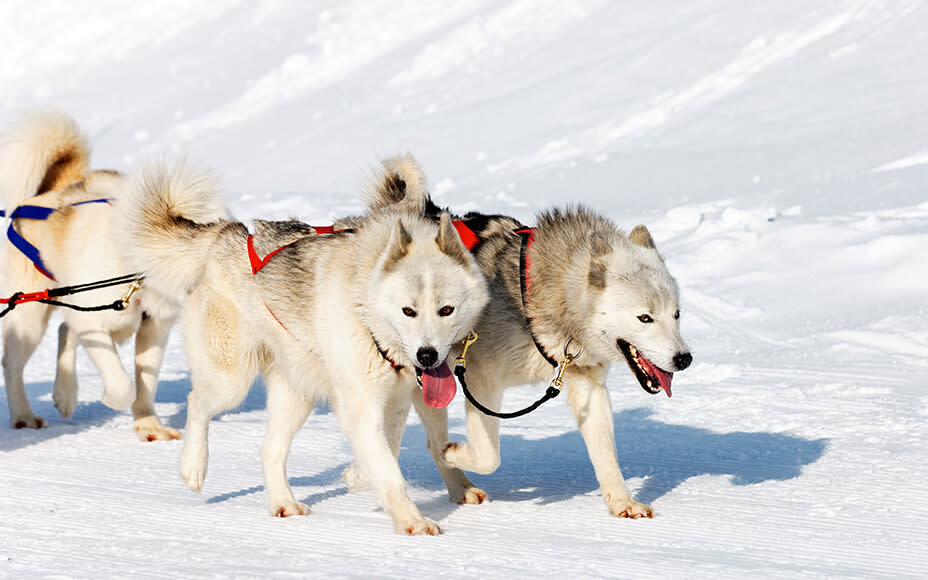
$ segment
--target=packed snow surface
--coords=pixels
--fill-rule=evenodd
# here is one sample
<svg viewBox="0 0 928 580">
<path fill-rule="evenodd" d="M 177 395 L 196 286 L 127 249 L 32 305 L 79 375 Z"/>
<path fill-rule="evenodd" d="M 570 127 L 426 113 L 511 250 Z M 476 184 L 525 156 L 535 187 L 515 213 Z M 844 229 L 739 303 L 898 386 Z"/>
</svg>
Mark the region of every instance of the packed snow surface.
<svg viewBox="0 0 928 580">
<path fill-rule="evenodd" d="M 423 429 L 412 414 L 400 458 L 414 501 L 445 530 L 441 537 L 398 537 L 371 492 L 349 494 L 340 478 L 352 455 L 330 409 L 318 409 L 297 436 L 289 463 L 290 484 L 312 514 L 280 520 L 267 514 L 258 452 L 265 428 L 264 389 L 258 384 L 242 407 L 219 417 L 212 425 L 209 475 L 202 495 L 187 491 L 176 473 L 181 442 L 140 444 L 129 415 L 102 407 L 100 377 L 86 358 L 80 358 L 80 404 L 70 421 L 59 418 L 51 399 L 55 342 L 51 330 L 26 371 L 28 394 L 49 427 L 40 431 L 0 428 L 0 578 L 248 578 L 397 576 L 498 577 L 923 577 L 928 574 L 928 390 L 928 42 L 928 3 L 921 1 L 746 2 L 731 0 L 644 3 L 474 0 L 433 4 L 402 0 L 69 2 L 0 3 L 0 126 L 25 110 L 48 104 L 73 114 L 92 137 L 93 166 L 132 170 L 159 158 L 183 156 L 217 172 L 233 211 L 240 219 L 297 217 L 320 225 L 362 209 L 358 193 L 377 159 L 409 150 L 423 163 L 437 201 L 456 209 L 512 214 L 530 225 L 538 209 L 581 201 L 626 227 L 647 223 L 682 290 L 684 335 L 694 350 L 695 364 L 674 378 L 674 398 L 646 395 L 618 365 L 609 377 L 620 463 L 634 495 L 655 508 L 654 520 L 621 520 L 609 516 L 570 410 L 561 399 L 502 427 L 502 468 L 473 480 L 491 496 L 484 506 L 453 506 L 427 452 Z M 170 426 L 183 428 L 190 380 L 179 335 L 175 331 L 162 372 L 157 409 Z M 465 436 L 461 396 L 450 407 L 452 439 Z M 531 402 L 539 387 L 510 390 L 506 408 Z"/>
</svg>

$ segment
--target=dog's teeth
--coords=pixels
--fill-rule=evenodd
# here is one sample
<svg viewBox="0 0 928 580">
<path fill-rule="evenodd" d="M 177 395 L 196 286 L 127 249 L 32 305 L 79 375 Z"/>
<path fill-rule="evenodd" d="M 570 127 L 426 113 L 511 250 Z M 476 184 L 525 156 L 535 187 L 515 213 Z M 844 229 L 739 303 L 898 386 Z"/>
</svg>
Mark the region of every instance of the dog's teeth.
<svg viewBox="0 0 928 580">
<path fill-rule="evenodd" d="M 646 382 L 648 388 L 652 388 L 652 381 L 650 380 L 648 380 L 647 383 Z"/>
<path fill-rule="evenodd" d="M 634 346 L 630 345 L 629 344 L 629 349 L 631 353 L 633 356 L 637 356 L 637 351 Z"/>
</svg>

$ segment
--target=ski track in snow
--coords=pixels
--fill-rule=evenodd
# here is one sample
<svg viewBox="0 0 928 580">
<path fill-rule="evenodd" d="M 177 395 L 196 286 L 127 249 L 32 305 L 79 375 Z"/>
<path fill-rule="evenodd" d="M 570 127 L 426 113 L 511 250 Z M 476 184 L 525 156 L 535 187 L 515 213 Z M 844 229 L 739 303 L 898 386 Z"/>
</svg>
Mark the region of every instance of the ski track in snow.
<svg viewBox="0 0 928 580">
<path fill-rule="evenodd" d="M 928 169 L 928 84 L 923 33 L 928 23 L 928 1 L 766 4 L 708 0 L 636 10 L 606 2 L 469 1 L 442 7 L 410 2 L 164 2 L 83 6 L 51 0 L 0 10 L 0 122 L 4 127 L 22 109 L 51 104 L 74 114 L 91 135 L 95 166 L 131 170 L 159 157 L 184 155 L 219 174 L 233 212 L 242 219 L 298 217 L 317 224 L 363 209 L 357 193 L 376 158 L 409 150 L 423 163 L 437 201 L 459 210 L 510 213 L 530 224 L 535 211 L 555 203 L 583 202 L 629 228 L 646 222 L 682 290 L 683 334 L 694 349 L 694 365 L 675 378 L 673 398 L 643 395 L 620 364 L 609 375 L 619 459 L 633 494 L 656 509 L 653 521 L 610 518 L 569 408 L 559 399 L 501 428 L 503 462 L 496 474 L 472 477 L 491 497 L 485 506 L 450 505 L 416 417 L 411 415 L 400 459 L 414 502 L 446 532 L 435 539 L 398 537 L 370 491 L 349 495 L 340 477 L 353 458 L 329 408 L 316 409 L 294 442 L 287 471 L 297 499 L 311 506 L 310 516 L 278 519 L 267 514 L 259 454 L 265 427 L 264 388 L 256 386 L 242 405 L 211 423 L 209 472 L 202 494 L 189 493 L 176 474 L 181 442 L 140 444 L 129 416 L 103 407 L 99 375 L 81 352 L 79 405 L 71 420 L 60 419 L 52 402 L 56 320 L 25 373 L 29 398 L 50 426 L 42 431 L 0 431 L 0 578 L 196 578 L 409 577 L 726 577 L 925 577 L 928 537 L 925 369 L 928 365 Z M 169 426 L 183 428 L 190 381 L 179 333 L 174 332 L 161 374 L 157 410 Z M 507 392 L 506 409 L 533 402 L 541 387 Z M 450 407 L 452 440 L 465 435 L 463 402 Z"/>
</svg>

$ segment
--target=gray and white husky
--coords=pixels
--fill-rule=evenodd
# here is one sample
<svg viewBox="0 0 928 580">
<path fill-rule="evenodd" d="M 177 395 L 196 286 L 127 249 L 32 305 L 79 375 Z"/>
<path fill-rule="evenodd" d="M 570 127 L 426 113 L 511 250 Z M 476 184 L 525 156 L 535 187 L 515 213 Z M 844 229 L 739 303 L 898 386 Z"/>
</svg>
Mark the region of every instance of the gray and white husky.
<svg viewBox="0 0 928 580">
<path fill-rule="evenodd" d="M 613 362 L 626 362 L 642 388 L 653 395 L 663 390 L 670 397 L 673 373 L 688 368 L 693 358 L 679 331 L 679 290 L 646 227 L 639 225 L 626 236 L 613 222 L 582 207 L 544 211 L 530 231 L 512 217 L 471 213 L 455 222 L 472 251 L 489 284 L 490 300 L 475 328 L 480 337 L 468 351 L 467 382 L 474 397 L 486 407 L 499 411 L 506 387 L 552 380 L 555 365 L 563 363 L 563 352 L 582 353 L 565 369 L 564 384 L 605 500 L 612 515 L 631 518 L 652 517 L 652 508 L 632 499 L 618 464 L 610 399 L 606 386 L 607 371 Z M 392 206 L 417 215 L 436 216 L 442 211 L 430 200 L 420 167 L 408 156 L 387 161 L 384 182 L 371 190 L 366 201 L 372 212 Z M 482 413 L 468 401 L 466 408 L 468 442 L 446 443 L 439 464 L 442 469 L 453 468 L 486 474 L 499 467 L 499 419 Z M 447 414 L 437 414 L 440 425 L 429 426 L 436 414 L 423 418 L 427 431 L 447 432 Z M 466 496 L 462 491 L 452 491 L 452 498 Z M 479 490 L 469 489 L 469 496 L 484 494 Z"/>
<path fill-rule="evenodd" d="M 447 215 L 435 220 L 386 212 L 356 220 L 357 230 L 316 236 L 311 228 L 295 222 L 257 222 L 253 236 L 242 223 L 226 220 L 202 224 L 189 218 L 189 210 L 215 194 L 197 175 L 160 166 L 147 174 L 130 193 L 126 211 L 129 243 L 150 287 L 184 302 L 182 325 L 193 380 L 180 471 L 188 487 L 199 492 L 206 476 L 208 456 L 208 423 L 213 416 L 240 404 L 258 373 L 263 376 L 268 395 L 269 428 L 261 451 L 270 510 L 277 517 L 308 513 L 308 507 L 296 501 L 288 484 L 285 465 L 292 438 L 307 418 L 316 400 L 330 399 L 341 426 L 350 441 L 357 463 L 353 474 L 375 488 L 398 533 L 437 534 L 440 526 L 422 515 L 407 494 L 396 456 L 411 402 L 427 417 L 454 397 L 454 380 L 445 361 L 453 344 L 469 333 L 487 300 L 486 284 L 473 256 L 465 249 Z M 448 476 L 457 490 L 472 487 L 462 474 L 460 479 Z M 422 373 L 420 392 L 415 374 Z"/>
<path fill-rule="evenodd" d="M 47 111 L 28 114 L 6 132 L 0 144 L 0 191 L 8 217 L 23 205 L 50 210 L 47 219 L 13 218 L 10 234 L 18 234 L 39 251 L 36 263 L 5 239 L 0 254 L 3 258 L 2 296 L 109 279 L 134 272 L 123 253 L 125 243 L 119 231 L 117 213 L 130 178 L 112 170 L 89 170 L 89 145 L 74 120 L 61 112 Z M 169 332 L 179 312 L 178 305 L 143 286 L 125 310 L 86 312 L 60 309 L 64 321 L 59 328 L 59 350 L 53 400 L 62 417 L 70 417 L 77 405 L 76 350 L 80 343 L 102 375 L 104 390 L 101 402 L 115 409 L 132 408 L 135 430 L 142 441 L 178 439 L 180 432 L 164 425 L 155 414 L 154 401 L 158 375 Z M 54 306 L 36 302 L 19 306 L 3 318 L 3 369 L 12 428 L 42 428 L 47 421 L 33 412 L 26 395 L 22 372 L 45 333 Z M 85 307 L 112 303 L 128 294 L 125 286 L 100 289 L 66 298 L 67 302 Z M 123 367 L 115 345 L 135 336 L 135 383 Z M 197 219 L 216 218 L 226 215 L 222 203 L 215 206 L 201 205 L 190 215 Z"/>
</svg>

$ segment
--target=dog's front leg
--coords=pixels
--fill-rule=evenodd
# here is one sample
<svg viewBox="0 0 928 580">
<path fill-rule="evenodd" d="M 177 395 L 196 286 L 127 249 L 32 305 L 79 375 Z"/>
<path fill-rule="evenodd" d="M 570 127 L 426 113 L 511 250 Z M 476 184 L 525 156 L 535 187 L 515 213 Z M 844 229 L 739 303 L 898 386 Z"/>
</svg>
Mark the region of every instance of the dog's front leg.
<svg viewBox="0 0 928 580">
<path fill-rule="evenodd" d="M 494 472 L 500 466 L 499 419 L 486 415 L 467 402 L 466 406 L 467 442 L 456 442 L 448 443 L 443 452 L 444 460 L 449 466 L 476 473 L 487 474 Z M 470 391 L 483 405 L 491 409 L 501 409 L 503 389 L 494 384 L 492 380 L 487 380 L 477 372 L 468 373 Z"/>
<path fill-rule="evenodd" d="M 45 419 L 34 414 L 26 394 L 23 374 L 25 366 L 43 337 L 51 312 L 51 307 L 39 304 L 31 304 L 9 314 L 3 321 L 3 356 L 2 363 L 9 409 L 10 424 L 14 429 L 29 428 L 42 428 L 47 426 Z"/>
<path fill-rule="evenodd" d="M 407 494 L 405 482 L 391 448 L 384 429 L 384 401 L 387 397 L 372 388 L 343 384 L 343 389 L 338 394 L 335 405 L 341 427 L 349 439 L 360 470 L 378 494 L 379 501 L 384 509 L 392 518 L 396 532 L 411 535 L 425 534 L 436 535 L 442 533 L 437 523 L 423 516 Z"/>
<path fill-rule="evenodd" d="M 615 445 L 611 402 L 605 384 L 607 367 L 575 367 L 568 370 L 565 379 L 567 385 L 568 399 L 576 418 L 605 501 L 614 516 L 627 518 L 654 517 L 650 506 L 636 502 L 629 493 L 619 466 Z"/>
<path fill-rule="evenodd" d="M 174 319 L 155 318 L 145 315 L 136 336 L 136 358 L 135 362 L 136 384 L 136 399 L 132 406 L 132 410 L 135 421 L 134 426 L 140 440 L 149 441 L 179 439 L 181 435 L 178 430 L 165 426 L 158 417 L 154 409 L 155 394 L 157 390 L 158 376 L 169 335 Z"/>
<path fill-rule="evenodd" d="M 448 466 L 444 459 L 443 452 L 448 440 L 448 424 L 447 409 L 436 409 L 428 406 L 424 401 L 420 393 L 414 392 L 413 399 L 416 409 L 427 435 L 427 447 L 447 487 L 451 501 L 460 504 L 482 504 L 487 498 L 487 494 L 473 484 L 461 469 Z"/>
</svg>

